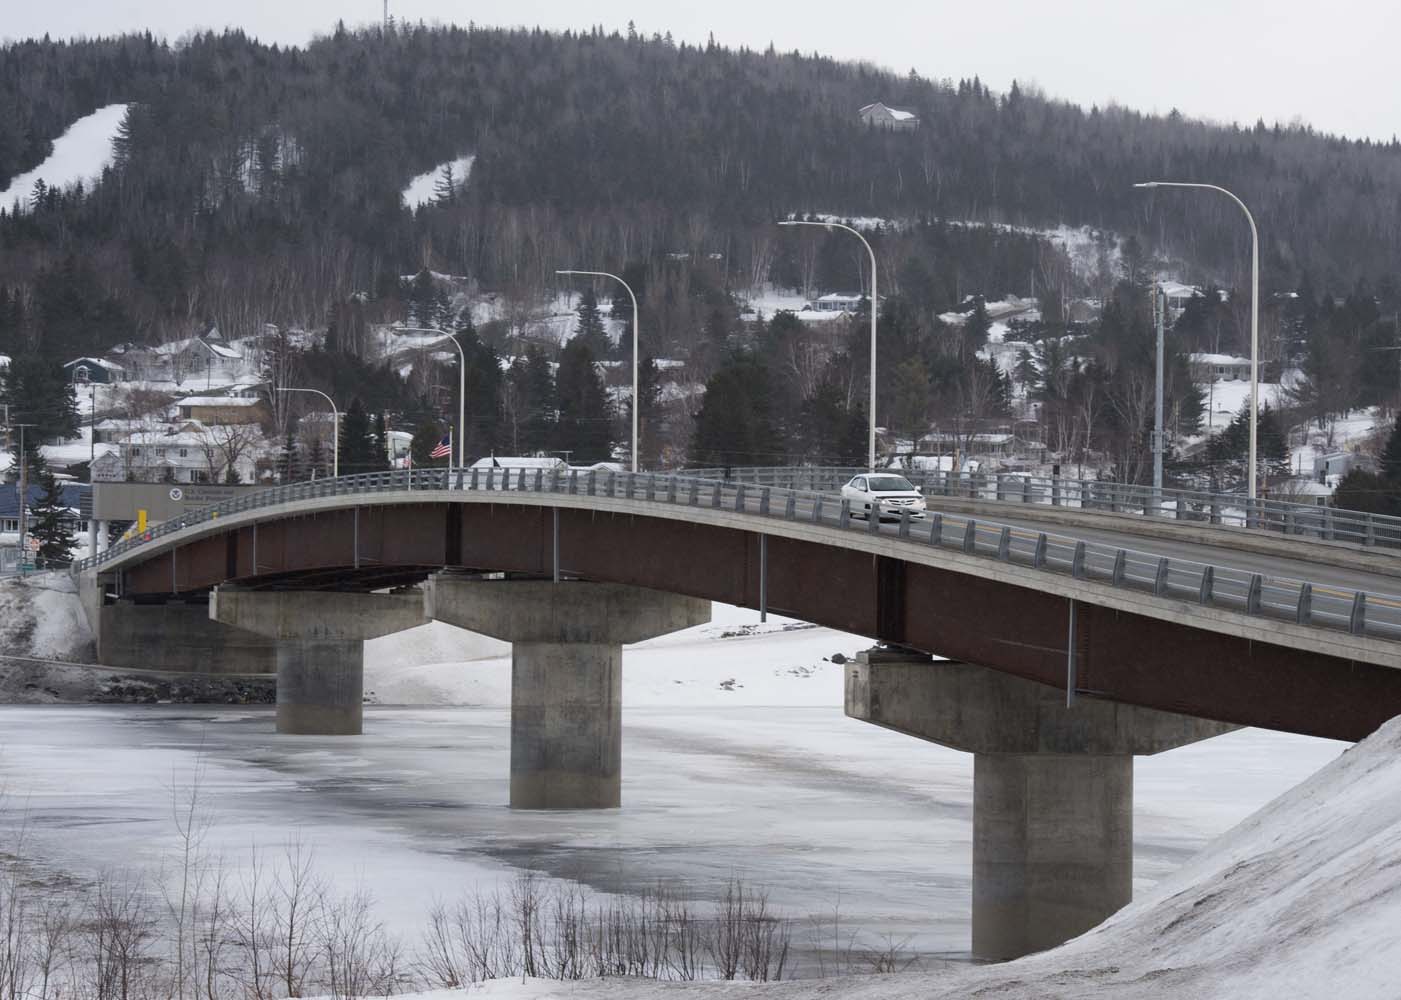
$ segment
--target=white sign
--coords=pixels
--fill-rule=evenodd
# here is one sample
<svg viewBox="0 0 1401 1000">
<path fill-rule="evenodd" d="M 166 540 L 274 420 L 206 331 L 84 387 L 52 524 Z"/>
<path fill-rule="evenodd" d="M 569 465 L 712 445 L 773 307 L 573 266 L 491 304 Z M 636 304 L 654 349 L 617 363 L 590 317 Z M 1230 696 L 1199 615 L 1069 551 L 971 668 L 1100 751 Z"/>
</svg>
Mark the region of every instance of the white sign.
<svg viewBox="0 0 1401 1000">
<path fill-rule="evenodd" d="M 38 552 L 41 547 L 41 539 L 32 536 L 26 539 L 26 547 L 32 552 Z"/>
<path fill-rule="evenodd" d="M 178 487 L 172 487 L 169 491 L 169 498 L 173 501 L 181 501 L 183 498 L 183 491 Z"/>
</svg>

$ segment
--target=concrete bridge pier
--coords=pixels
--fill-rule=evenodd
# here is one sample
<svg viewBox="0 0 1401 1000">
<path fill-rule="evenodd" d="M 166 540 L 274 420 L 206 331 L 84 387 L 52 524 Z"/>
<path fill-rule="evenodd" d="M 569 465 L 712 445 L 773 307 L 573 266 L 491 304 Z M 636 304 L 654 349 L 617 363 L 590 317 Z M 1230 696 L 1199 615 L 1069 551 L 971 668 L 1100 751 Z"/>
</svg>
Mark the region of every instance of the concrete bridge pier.
<svg viewBox="0 0 1401 1000">
<path fill-rule="evenodd" d="M 1067 709 L 1065 691 L 982 667 L 893 651 L 875 650 L 860 654 L 847 670 L 845 701 L 848 716 L 974 754 L 972 949 L 976 957 L 1003 961 L 1055 946 L 1095 926 L 1132 900 L 1133 755 L 1156 753 L 1230 731 L 1234 726 L 1081 696 Z"/>
<path fill-rule="evenodd" d="M 209 618 L 276 640 L 277 689 L 276 724 L 277 733 L 308 735 L 360 735 L 363 723 L 363 641 L 426 624 L 422 593 L 374 594 L 304 591 L 249 591 L 223 585 L 210 594 Z"/>
<path fill-rule="evenodd" d="M 622 585 L 581 582 L 474 580 L 441 574 L 429 580 L 427 602 L 430 617 L 512 643 L 510 806 L 515 809 L 611 809 L 620 806 L 622 646 L 710 621 L 710 601 Z"/>
</svg>

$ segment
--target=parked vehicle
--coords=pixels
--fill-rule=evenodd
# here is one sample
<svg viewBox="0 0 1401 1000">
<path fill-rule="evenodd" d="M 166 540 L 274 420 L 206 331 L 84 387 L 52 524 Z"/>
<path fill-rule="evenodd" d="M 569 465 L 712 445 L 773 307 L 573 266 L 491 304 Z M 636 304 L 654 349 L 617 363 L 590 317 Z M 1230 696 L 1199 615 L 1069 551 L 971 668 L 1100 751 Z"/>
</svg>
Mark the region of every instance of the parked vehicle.
<svg viewBox="0 0 1401 1000">
<path fill-rule="evenodd" d="M 925 518 L 926 502 L 918 489 L 902 476 L 885 473 L 869 473 L 855 476 L 841 488 L 842 497 L 850 501 L 851 513 L 867 518 L 874 508 L 878 518 L 899 518 L 901 511 L 906 511 L 912 519 Z"/>
</svg>

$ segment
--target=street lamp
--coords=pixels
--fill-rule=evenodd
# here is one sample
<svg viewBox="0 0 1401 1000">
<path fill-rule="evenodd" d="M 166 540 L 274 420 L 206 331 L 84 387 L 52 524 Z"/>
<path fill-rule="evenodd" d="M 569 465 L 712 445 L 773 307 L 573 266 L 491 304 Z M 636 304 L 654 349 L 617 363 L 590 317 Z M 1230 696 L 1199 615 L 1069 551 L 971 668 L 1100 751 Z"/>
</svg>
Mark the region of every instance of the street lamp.
<svg viewBox="0 0 1401 1000">
<path fill-rule="evenodd" d="M 464 453 L 465 431 L 465 353 L 461 344 L 453 334 L 446 335 L 457 348 L 460 357 L 459 374 L 459 415 L 457 433 L 457 445 L 458 459 L 457 464 L 459 468 L 465 467 Z"/>
<path fill-rule="evenodd" d="M 1133 184 L 1135 188 L 1145 188 L 1149 189 L 1162 187 L 1206 189 L 1224 194 L 1234 201 L 1245 215 L 1249 224 L 1252 238 L 1251 337 L 1251 367 L 1249 445 L 1248 498 L 1253 502 L 1257 497 L 1257 431 L 1258 409 L 1258 362 L 1259 346 L 1258 325 L 1259 303 L 1259 262 L 1258 231 L 1252 215 L 1242 200 L 1229 190 L 1213 184 L 1190 182 L 1152 181 Z"/>
<path fill-rule="evenodd" d="M 632 395 L 631 446 L 631 471 L 637 474 L 639 459 L 639 413 L 640 409 L 638 311 L 637 301 L 633 291 L 625 280 L 617 275 L 608 272 L 568 269 L 556 270 L 557 275 L 587 276 L 609 278 L 623 285 L 631 299 L 633 308 Z"/>
<path fill-rule="evenodd" d="M 331 406 L 333 413 L 333 477 L 338 477 L 339 427 L 339 412 L 334 402 L 329 395 L 319 390 L 305 388 L 281 387 L 276 389 L 277 392 L 296 392 L 317 394 L 324 398 Z"/>
<path fill-rule="evenodd" d="M 853 234 L 861 241 L 870 256 L 871 270 L 870 318 L 871 322 L 870 343 L 870 386 L 868 442 L 868 467 L 871 472 L 876 470 L 876 382 L 877 360 L 877 316 L 878 308 L 876 256 L 869 243 L 859 231 L 852 227 L 837 222 L 818 222 L 799 220 L 778 221 L 778 226 L 816 226 L 828 229 L 841 229 Z"/>
</svg>

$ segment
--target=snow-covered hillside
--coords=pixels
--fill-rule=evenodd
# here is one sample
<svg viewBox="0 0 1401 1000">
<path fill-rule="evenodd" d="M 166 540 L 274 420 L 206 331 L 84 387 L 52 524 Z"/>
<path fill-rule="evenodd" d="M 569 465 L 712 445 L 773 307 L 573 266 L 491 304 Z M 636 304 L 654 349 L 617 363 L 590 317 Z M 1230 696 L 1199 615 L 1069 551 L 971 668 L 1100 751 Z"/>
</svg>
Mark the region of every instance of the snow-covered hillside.
<svg viewBox="0 0 1401 1000">
<path fill-rule="evenodd" d="M 439 186 L 443 179 L 444 168 L 451 168 L 454 187 L 461 187 L 469 177 L 475 156 L 467 155 L 437 166 L 430 170 L 413 178 L 401 193 L 401 199 L 407 208 L 413 210 L 437 200 Z"/>
<path fill-rule="evenodd" d="M 65 134 L 54 141 L 52 154 L 36 168 L 13 179 L 8 187 L 0 196 L 0 205 L 10 211 L 17 201 L 23 210 L 28 210 L 30 197 L 36 181 L 41 180 L 49 187 L 68 188 L 80 181 L 87 183 L 100 176 L 103 169 L 112 162 L 112 140 L 127 108 L 127 104 L 112 104 L 75 121 Z"/>
</svg>

